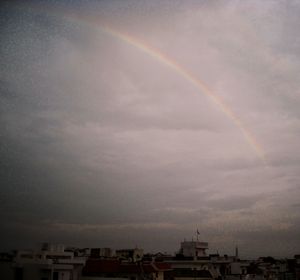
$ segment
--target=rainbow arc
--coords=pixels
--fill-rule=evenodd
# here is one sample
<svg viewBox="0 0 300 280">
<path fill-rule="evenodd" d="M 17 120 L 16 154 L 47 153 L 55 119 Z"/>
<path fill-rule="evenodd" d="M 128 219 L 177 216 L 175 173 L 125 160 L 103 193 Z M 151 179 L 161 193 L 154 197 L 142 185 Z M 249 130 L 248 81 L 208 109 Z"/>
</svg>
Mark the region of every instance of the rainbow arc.
<svg viewBox="0 0 300 280">
<path fill-rule="evenodd" d="M 251 146 L 252 149 L 266 166 L 267 164 L 264 150 L 262 148 L 258 143 L 255 138 L 229 106 L 219 97 L 202 81 L 177 62 L 159 50 L 131 35 L 120 31 L 101 21 L 95 17 L 87 16 L 76 13 L 72 13 L 66 10 L 62 9 L 61 10 L 55 9 L 51 6 L 47 6 L 47 7 L 35 4 L 34 6 L 33 3 L 30 7 L 40 13 L 45 13 L 46 10 L 48 15 L 49 14 L 56 16 L 58 15 L 64 18 L 80 24 L 87 24 L 100 29 L 100 30 L 121 41 L 132 46 L 150 56 L 154 59 L 167 66 L 198 89 L 198 91 L 205 95 L 230 119 L 242 134 L 247 143 Z"/>
</svg>

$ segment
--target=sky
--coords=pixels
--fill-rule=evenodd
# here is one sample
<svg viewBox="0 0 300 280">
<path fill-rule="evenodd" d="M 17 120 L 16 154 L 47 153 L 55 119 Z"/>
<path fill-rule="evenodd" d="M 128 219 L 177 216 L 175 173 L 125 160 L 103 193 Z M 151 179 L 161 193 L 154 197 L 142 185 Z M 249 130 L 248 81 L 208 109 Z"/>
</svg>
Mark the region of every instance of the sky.
<svg viewBox="0 0 300 280">
<path fill-rule="evenodd" d="M 31 248 L 44 241 L 82 247 L 141 248 L 148 252 L 176 252 L 183 240 L 196 239 L 196 229 L 200 232 L 200 240 L 209 242 L 209 253 L 232 254 L 238 245 L 241 257 L 273 256 L 290 257 L 300 252 L 300 140 L 300 79 L 300 5 L 300 1 L 216 0 L 156 1 L 7 1 L 0 4 L 0 205 L 1 231 L 0 250 Z"/>
</svg>

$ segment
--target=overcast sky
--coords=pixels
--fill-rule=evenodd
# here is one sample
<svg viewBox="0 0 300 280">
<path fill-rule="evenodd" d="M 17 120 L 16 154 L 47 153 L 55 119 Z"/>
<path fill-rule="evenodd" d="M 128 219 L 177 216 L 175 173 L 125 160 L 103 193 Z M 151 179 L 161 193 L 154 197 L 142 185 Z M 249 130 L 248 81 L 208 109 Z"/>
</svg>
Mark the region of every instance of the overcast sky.
<svg viewBox="0 0 300 280">
<path fill-rule="evenodd" d="M 0 174 L 1 178 L 0 199 L 1 236 L 0 249 L 29 248 L 42 241 L 64 243 L 68 245 L 121 248 L 139 246 L 150 252 L 160 251 L 175 252 L 184 238 L 191 239 L 199 228 L 201 241 L 209 241 L 210 253 L 233 254 L 236 244 L 242 256 L 274 255 L 290 257 L 300 252 L 300 78 L 300 1 L 285 1 L 117 1 L 40 1 L 21 3 L 9 1 L 0 5 Z M 184 75 L 149 52 L 150 48 L 158 50 L 206 86 L 214 96 L 221 99 L 264 153 L 265 161 L 247 140 L 239 127 L 205 91 L 195 86 Z M 115 33 L 105 31 L 105 25 L 113 28 Z M 130 36 L 131 44 L 119 34 Z M 143 42 L 143 50 L 137 46 L 138 40 Z"/>
</svg>

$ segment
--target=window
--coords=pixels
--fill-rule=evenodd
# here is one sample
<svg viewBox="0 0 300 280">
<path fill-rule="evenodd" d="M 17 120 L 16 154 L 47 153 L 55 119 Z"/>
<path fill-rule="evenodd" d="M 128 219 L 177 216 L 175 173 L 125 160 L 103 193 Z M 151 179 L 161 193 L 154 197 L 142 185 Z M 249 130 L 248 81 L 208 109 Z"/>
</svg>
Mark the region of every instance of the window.
<svg viewBox="0 0 300 280">
<path fill-rule="evenodd" d="M 53 280 L 58 280 L 58 272 L 54 272 L 53 275 Z"/>
</svg>

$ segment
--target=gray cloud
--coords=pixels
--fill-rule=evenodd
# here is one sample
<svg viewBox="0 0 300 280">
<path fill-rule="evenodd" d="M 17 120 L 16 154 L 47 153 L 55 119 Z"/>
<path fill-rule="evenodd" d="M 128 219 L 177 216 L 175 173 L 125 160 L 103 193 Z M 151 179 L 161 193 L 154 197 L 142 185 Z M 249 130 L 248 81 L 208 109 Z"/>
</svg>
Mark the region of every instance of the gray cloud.
<svg viewBox="0 0 300 280">
<path fill-rule="evenodd" d="M 1 6 L 1 28 L 0 111 L 1 137 L 0 141 L 1 213 L 3 238 L 0 248 L 7 249 L 26 246 L 45 240 L 72 243 L 84 246 L 141 246 L 148 250 L 177 250 L 180 241 L 193 235 L 196 228 L 200 229 L 202 237 L 210 242 L 212 249 L 227 253 L 238 243 L 245 255 L 252 256 L 266 254 L 291 255 L 299 251 L 299 216 L 296 210 L 299 200 L 299 120 L 299 37 L 298 2 L 250 1 L 187 1 L 183 3 L 167 2 L 114 1 L 90 2 L 83 4 L 52 3 L 47 13 L 35 4 L 8 4 Z M 264 164 L 238 128 L 207 95 L 165 64 L 121 39 L 106 32 L 90 18 L 106 22 L 118 30 L 141 40 L 163 52 L 207 85 L 214 94 L 221 97 L 265 151 L 268 167 Z M 71 11 L 77 11 L 82 17 L 70 16 Z"/>
</svg>

